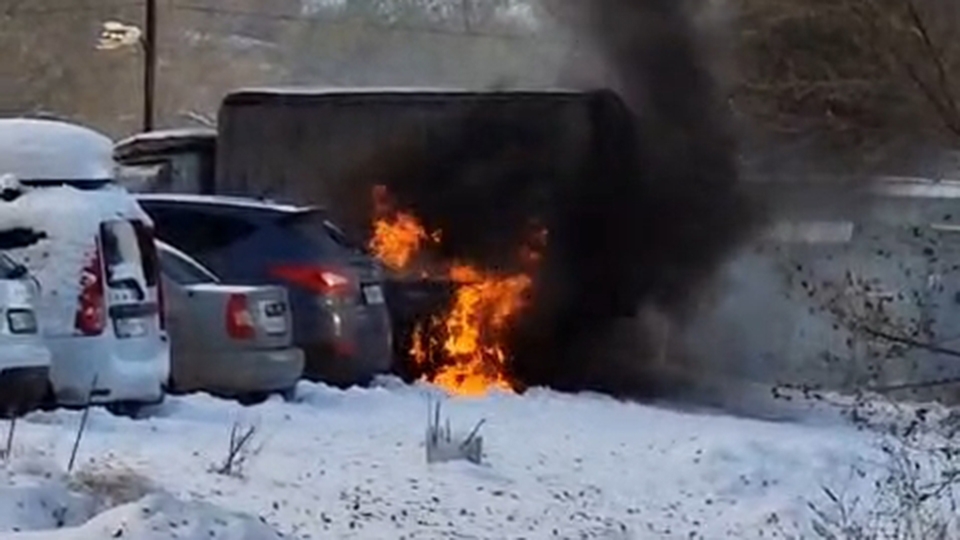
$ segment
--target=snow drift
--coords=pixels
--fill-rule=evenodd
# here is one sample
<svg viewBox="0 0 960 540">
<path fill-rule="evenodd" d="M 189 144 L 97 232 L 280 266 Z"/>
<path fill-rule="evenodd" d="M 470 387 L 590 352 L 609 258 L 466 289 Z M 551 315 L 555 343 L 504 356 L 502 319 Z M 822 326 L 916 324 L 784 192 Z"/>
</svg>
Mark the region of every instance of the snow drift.
<svg viewBox="0 0 960 540">
<path fill-rule="evenodd" d="M 850 425 L 831 404 L 816 402 L 786 401 L 777 422 L 732 417 L 709 411 L 686 411 L 624 403 L 598 395 L 566 395 L 534 388 L 522 396 L 504 394 L 445 402 L 444 411 L 454 426 L 471 426 L 485 418 L 482 466 L 463 462 L 427 464 L 422 440 L 428 403 L 442 392 L 426 386 L 410 387 L 391 381 L 377 388 L 342 391 L 302 382 L 297 404 L 276 399 L 252 408 L 202 395 L 169 398 L 153 417 L 135 421 L 92 409 L 77 463 L 97 476 L 105 467 L 128 468 L 149 481 L 144 501 L 138 491 L 107 504 L 96 519 L 68 531 L 40 532 L 26 538 L 86 539 L 110 537 L 125 523 L 122 538 L 202 538 L 219 516 L 234 526 L 219 539 L 253 538 L 266 533 L 255 523 L 206 504 L 250 515 L 288 537 L 375 539 L 392 538 L 593 538 L 598 540 L 656 538 L 761 539 L 789 533 L 810 538 L 811 504 L 828 505 L 823 487 L 858 498 L 865 509 L 880 496 L 874 483 L 886 475 L 879 434 Z M 81 412 L 58 411 L 31 415 L 18 426 L 14 463 L 42 452 L 58 463 L 67 463 Z M 225 458 L 231 426 L 236 422 L 259 426 L 248 460 L 240 477 L 211 472 Z M 909 421 L 912 409 L 889 405 L 882 414 Z"/>
<path fill-rule="evenodd" d="M 122 538 L 136 540 L 269 540 L 280 538 L 275 531 L 255 518 L 221 509 L 209 503 L 176 498 L 133 474 L 125 475 L 109 469 L 96 471 L 84 470 L 73 476 L 67 476 L 52 464 L 27 458 L 0 469 L 0 540 L 98 540 L 104 538 Z"/>
</svg>

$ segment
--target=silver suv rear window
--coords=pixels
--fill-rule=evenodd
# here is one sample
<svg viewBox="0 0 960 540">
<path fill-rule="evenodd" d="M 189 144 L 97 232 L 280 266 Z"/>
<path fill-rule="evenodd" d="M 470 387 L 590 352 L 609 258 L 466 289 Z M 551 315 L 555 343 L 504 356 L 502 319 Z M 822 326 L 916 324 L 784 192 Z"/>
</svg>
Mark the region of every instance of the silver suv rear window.
<svg viewBox="0 0 960 540">
<path fill-rule="evenodd" d="M 218 278 L 214 276 L 207 271 L 190 260 L 186 259 L 171 251 L 160 248 L 158 252 L 161 268 L 164 274 L 174 282 L 180 285 L 210 284 L 219 282 Z"/>
</svg>

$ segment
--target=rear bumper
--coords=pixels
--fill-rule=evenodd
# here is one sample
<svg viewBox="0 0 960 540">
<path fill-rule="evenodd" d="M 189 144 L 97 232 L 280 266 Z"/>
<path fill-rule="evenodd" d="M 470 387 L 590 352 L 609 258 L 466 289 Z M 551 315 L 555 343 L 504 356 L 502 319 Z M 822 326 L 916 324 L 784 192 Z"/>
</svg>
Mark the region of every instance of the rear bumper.
<svg viewBox="0 0 960 540">
<path fill-rule="evenodd" d="M 295 333 L 296 345 L 304 350 L 306 361 L 304 372 L 305 378 L 338 386 L 348 386 L 367 383 L 376 375 L 389 372 L 393 364 L 392 333 L 388 309 L 384 306 L 348 306 L 344 308 L 332 308 L 311 313 L 312 317 L 303 317 L 298 323 L 300 331 Z"/>
<path fill-rule="evenodd" d="M 52 354 L 50 378 L 58 403 L 67 406 L 84 406 L 88 401 L 93 404 L 103 404 L 117 402 L 157 403 L 162 401 L 164 394 L 163 387 L 169 377 L 170 365 L 169 349 L 164 345 L 160 351 L 149 356 L 132 360 L 121 359 L 114 356 L 110 341 L 96 338 L 53 338 L 46 340 Z M 91 395 L 91 386 L 95 379 L 96 384 Z"/>
<path fill-rule="evenodd" d="M 381 347 L 382 351 L 375 354 L 366 353 L 346 354 L 338 347 L 331 343 L 316 343 L 304 346 L 306 361 L 304 372 L 304 378 L 337 386 L 348 386 L 365 384 L 373 379 L 376 375 L 389 372 L 392 362 L 389 346 Z"/>
<path fill-rule="evenodd" d="M 0 372 L 12 368 L 49 368 L 51 364 L 51 351 L 38 340 L 19 340 L 11 343 L 6 340 L 0 341 Z"/>
<path fill-rule="evenodd" d="M 205 370 L 204 380 L 186 381 L 177 381 L 178 385 L 194 390 L 205 390 L 216 394 L 229 395 L 284 390 L 294 387 L 303 374 L 305 361 L 303 351 L 297 347 L 284 349 L 239 351 L 205 354 L 202 359 L 210 369 Z"/>
</svg>

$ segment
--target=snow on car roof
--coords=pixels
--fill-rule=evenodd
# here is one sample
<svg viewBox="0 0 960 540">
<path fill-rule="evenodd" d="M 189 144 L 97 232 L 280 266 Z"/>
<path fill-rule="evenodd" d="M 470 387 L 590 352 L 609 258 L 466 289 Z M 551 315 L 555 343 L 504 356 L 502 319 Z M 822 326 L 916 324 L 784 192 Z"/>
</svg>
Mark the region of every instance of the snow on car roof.
<svg viewBox="0 0 960 540">
<path fill-rule="evenodd" d="M 209 195 L 178 193 L 141 193 L 135 195 L 139 201 L 172 202 L 203 205 L 223 205 L 246 208 L 269 210 L 291 213 L 295 213 L 319 209 L 315 206 L 304 206 L 280 203 L 272 201 L 245 197 L 221 195 Z"/>
<path fill-rule="evenodd" d="M 158 141 L 188 139 L 203 139 L 216 138 L 217 134 L 216 130 L 210 128 L 200 127 L 198 128 L 182 128 L 152 131 L 134 134 L 115 143 L 116 147 L 120 147 L 150 141 Z"/>
<path fill-rule="evenodd" d="M 102 181 L 112 179 L 114 174 L 113 143 L 107 136 L 86 127 L 61 121 L 18 118 L 0 119 L 0 174 L 11 174 L 22 180 L 87 181 Z"/>
<path fill-rule="evenodd" d="M 960 198 L 960 181 L 951 179 L 932 179 L 905 177 L 883 177 L 876 180 L 870 187 L 873 193 L 892 196 L 924 198 L 940 198 L 947 199 Z"/>
</svg>

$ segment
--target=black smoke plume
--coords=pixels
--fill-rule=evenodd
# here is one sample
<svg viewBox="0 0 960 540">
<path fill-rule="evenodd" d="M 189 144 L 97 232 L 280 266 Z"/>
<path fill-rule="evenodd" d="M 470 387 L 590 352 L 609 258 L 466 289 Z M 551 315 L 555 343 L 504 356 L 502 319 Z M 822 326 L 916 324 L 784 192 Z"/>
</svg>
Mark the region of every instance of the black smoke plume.
<svg viewBox="0 0 960 540">
<path fill-rule="evenodd" d="M 739 185 L 735 144 L 718 85 L 708 65 L 685 2 L 674 0 L 595 0 L 585 7 L 582 30 L 593 42 L 605 64 L 606 79 L 634 112 L 636 144 L 629 154 L 632 163 L 620 173 L 632 176 L 619 182 L 612 178 L 585 188 L 577 209 L 568 216 L 578 223 L 596 221 L 591 238 L 576 242 L 564 264 L 568 265 L 566 289 L 577 291 L 576 306 L 590 305 L 591 293 L 604 290 L 603 279 L 619 280 L 611 291 L 633 302 L 634 315 L 652 310 L 675 324 L 682 324 L 700 289 L 727 256 L 745 236 L 759 216 Z M 553 316 L 552 323 L 526 332 L 535 338 L 520 338 L 516 367 L 526 381 L 544 380 L 563 389 L 587 388 L 632 395 L 663 390 L 663 373 L 651 367 L 651 361 L 660 351 L 658 328 L 643 317 L 624 317 L 625 313 L 591 313 L 589 309 L 573 307 Z"/>
<path fill-rule="evenodd" d="M 638 234 L 632 242 L 647 299 L 672 312 L 682 307 L 723 258 L 741 239 L 755 216 L 738 182 L 736 147 L 726 110 L 718 92 L 718 85 L 699 47 L 700 42 L 686 10 L 689 2 L 674 0 L 593 0 L 588 18 L 592 33 L 613 76 L 615 88 L 636 114 L 638 138 L 637 160 L 642 194 L 636 208 Z"/>
<path fill-rule="evenodd" d="M 593 249 L 583 244 L 574 259 L 596 257 L 604 264 L 622 267 L 622 292 L 637 303 L 633 306 L 640 314 L 651 309 L 680 326 L 702 287 L 760 217 L 738 182 L 736 149 L 731 123 L 702 47 L 703 41 L 691 21 L 689 3 L 676 0 L 592 0 L 581 13 L 579 29 L 592 42 L 604 64 L 604 79 L 627 103 L 636 119 L 636 145 L 632 154 L 635 185 L 622 190 L 635 198 L 625 202 L 615 190 L 596 186 L 595 198 L 586 199 L 592 219 L 607 220 Z M 572 313 L 570 317 L 560 316 L 550 343 L 555 350 L 541 356 L 544 363 L 560 361 L 560 365 L 536 365 L 533 352 L 521 353 L 518 359 L 533 380 L 544 376 L 557 386 L 569 388 L 584 387 L 634 395 L 662 389 L 663 374 L 650 367 L 650 360 L 659 353 L 659 335 L 647 319 Z M 589 296 L 591 278 L 601 276 L 602 271 L 572 272 L 585 278 L 574 286 Z"/>
</svg>

